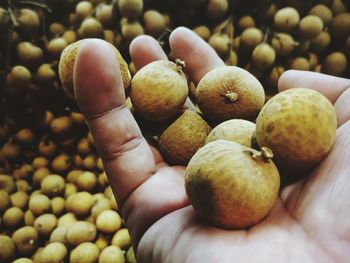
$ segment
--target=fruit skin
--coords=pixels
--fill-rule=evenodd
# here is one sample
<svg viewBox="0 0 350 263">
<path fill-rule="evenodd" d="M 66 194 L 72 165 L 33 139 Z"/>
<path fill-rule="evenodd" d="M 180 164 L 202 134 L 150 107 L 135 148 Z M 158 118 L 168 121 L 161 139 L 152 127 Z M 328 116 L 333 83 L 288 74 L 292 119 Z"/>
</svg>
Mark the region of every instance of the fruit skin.
<svg viewBox="0 0 350 263">
<path fill-rule="evenodd" d="M 323 62 L 322 67 L 321 69 L 323 73 L 332 75 L 337 76 L 339 76 L 343 74 L 346 69 L 348 62 L 347 63 L 347 58 L 344 53 L 340 52 L 332 52 L 326 56 Z"/>
<path fill-rule="evenodd" d="M 270 45 L 266 43 L 261 43 L 255 47 L 252 53 L 252 64 L 258 69 L 264 70 L 270 67 L 274 64 L 276 57 L 276 53 L 273 47 Z"/>
<path fill-rule="evenodd" d="M 274 152 L 274 160 L 280 169 L 291 171 L 306 171 L 319 163 L 330 151 L 336 137 L 337 120 L 335 110 L 332 104 L 320 93 L 314 90 L 305 88 L 294 88 L 280 93 L 271 98 L 263 107 L 256 121 L 256 138 L 260 147 L 267 146 Z"/>
<path fill-rule="evenodd" d="M 249 120 L 254 120 L 258 114 L 264 103 L 265 99 L 264 89 L 259 81 L 249 72 L 241 68 L 234 66 L 224 66 L 212 70 L 203 77 L 198 84 L 196 91 L 196 97 L 198 105 L 204 116 L 212 120 L 219 121 L 224 121 L 229 119 L 238 118 Z"/>
<path fill-rule="evenodd" d="M 63 88 L 66 93 L 68 97 L 73 98 L 74 94 L 73 77 L 73 73 L 76 56 L 78 53 L 81 46 L 87 39 L 83 39 L 69 45 L 62 51 L 59 63 L 58 71 L 59 75 Z M 129 88 L 131 81 L 131 75 L 128 68 L 128 65 L 123 58 L 117 48 L 116 48 L 111 44 L 109 42 L 105 41 L 111 47 L 118 62 L 119 62 L 120 70 L 125 90 Z M 103 39 L 99 41 L 104 41 Z"/>
<path fill-rule="evenodd" d="M 214 128 L 208 135 L 206 140 L 206 144 L 212 141 L 219 140 L 226 140 L 235 142 L 243 145 L 248 147 L 252 147 L 252 142 L 253 144 L 255 130 L 256 126 L 255 123 L 246 120 L 238 119 L 232 119 L 234 120 L 229 120 L 221 123 Z"/>
<path fill-rule="evenodd" d="M 149 63 L 138 71 L 133 78 L 131 84 L 131 91 L 130 96 L 132 104 L 138 114 L 144 118 L 151 121 L 162 121 L 175 116 L 180 111 L 184 104 L 188 94 L 188 86 L 187 81 L 181 66 L 169 61 L 163 60 L 160 60 Z"/>
<path fill-rule="evenodd" d="M 211 128 L 202 118 L 199 114 L 193 111 L 187 110 L 177 119 L 163 132 L 159 138 L 159 147 L 164 156 L 167 160 L 173 164 L 186 165 L 191 158 L 200 147 L 204 145 L 207 137 L 211 130 Z"/>
<path fill-rule="evenodd" d="M 259 151 L 246 147 L 234 142 L 223 140 L 217 140 L 207 144 L 197 151 L 190 161 L 185 172 L 185 186 L 188 197 L 191 204 L 201 217 L 210 223 L 220 227 L 230 229 L 247 228 L 259 222 L 266 217 L 274 205 L 279 191 L 280 179 L 278 170 L 272 161 L 261 155 Z"/>
</svg>

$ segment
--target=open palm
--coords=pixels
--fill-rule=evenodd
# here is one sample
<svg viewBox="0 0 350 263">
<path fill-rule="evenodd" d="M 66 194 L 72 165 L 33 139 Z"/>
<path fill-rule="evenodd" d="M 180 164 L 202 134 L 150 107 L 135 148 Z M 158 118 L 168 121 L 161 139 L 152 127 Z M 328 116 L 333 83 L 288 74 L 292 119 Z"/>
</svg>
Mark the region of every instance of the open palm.
<svg viewBox="0 0 350 263">
<path fill-rule="evenodd" d="M 307 72 L 289 71 L 280 78 L 279 89 L 285 89 L 302 86 L 317 89 L 325 95 L 334 103 L 338 116 L 338 129 L 335 144 L 330 154 L 307 178 L 283 189 L 277 202 L 269 216 L 260 223 L 246 230 L 225 230 L 213 227 L 202 222 L 188 202 L 184 186 L 184 167 L 167 165 L 157 150 L 148 145 L 130 111 L 124 106 L 125 96 L 118 65 L 109 46 L 99 40 L 89 40 L 82 46 L 77 58 L 74 71 L 75 92 L 78 104 L 86 118 L 118 202 L 124 219 L 131 234 L 138 262 L 347 262 L 350 255 L 350 159 L 350 97 L 350 80 Z M 191 31 L 185 28 L 176 28 L 169 37 L 173 56 L 186 61 L 186 72 L 196 84 L 206 72 L 224 64 L 212 49 Z M 155 60 L 167 58 L 157 42 L 151 37 L 142 36 L 135 39 L 130 46 L 130 54 L 137 69 Z"/>
</svg>

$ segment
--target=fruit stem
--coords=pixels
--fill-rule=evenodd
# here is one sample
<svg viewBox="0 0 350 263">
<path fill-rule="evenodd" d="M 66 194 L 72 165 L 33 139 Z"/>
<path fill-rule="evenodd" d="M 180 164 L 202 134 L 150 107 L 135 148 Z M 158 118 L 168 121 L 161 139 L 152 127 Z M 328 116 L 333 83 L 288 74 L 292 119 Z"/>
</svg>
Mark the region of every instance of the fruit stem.
<svg viewBox="0 0 350 263">
<path fill-rule="evenodd" d="M 228 93 L 224 95 L 226 99 L 227 99 L 231 102 L 233 102 L 237 101 L 239 97 L 237 93 L 233 92 L 228 92 Z"/>
<path fill-rule="evenodd" d="M 271 149 L 267 147 L 261 147 L 261 152 L 263 157 L 267 160 L 271 159 L 275 156 L 274 155 Z"/>
<path fill-rule="evenodd" d="M 179 59 L 175 59 L 175 61 L 178 71 L 182 71 L 186 66 L 185 61 Z"/>
</svg>

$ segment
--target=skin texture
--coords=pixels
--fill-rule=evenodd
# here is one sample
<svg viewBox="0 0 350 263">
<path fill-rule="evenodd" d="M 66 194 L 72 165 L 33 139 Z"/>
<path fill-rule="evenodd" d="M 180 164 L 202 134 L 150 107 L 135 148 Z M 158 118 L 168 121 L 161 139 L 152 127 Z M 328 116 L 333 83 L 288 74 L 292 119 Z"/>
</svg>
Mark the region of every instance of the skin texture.
<svg viewBox="0 0 350 263">
<path fill-rule="evenodd" d="M 350 142 L 350 107 L 350 80 L 314 73 L 295 71 L 288 71 L 283 74 L 279 82 L 279 89 L 283 90 L 302 85 L 312 87 L 323 93 L 333 103 L 337 111 L 338 123 L 337 137 L 333 149 L 320 165 L 315 168 L 307 178 L 283 189 L 270 215 L 259 224 L 247 230 L 227 231 L 207 225 L 198 219 L 194 210 L 188 203 L 184 187 L 184 167 L 167 165 L 158 151 L 148 145 L 129 110 L 123 105 L 125 97 L 117 62 L 111 57 L 112 51 L 107 45 L 95 39 L 85 43 L 78 54 L 74 71 L 75 92 L 79 106 L 86 118 L 118 202 L 123 217 L 131 234 L 138 262 L 341 262 L 347 262 L 350 255 L 350 201 L 348 173 L 350 160 L 349 152 Z M 188 74 L 196 84 L 207 71 L 224 64 L 212 49 L 199 36 L 182 27 L 174 30 L 170 37 L 170 43 L 174 56 L 186 61 Z M 138 69 L 150 62 L 159 59 L 167 59 L 155 40 L 141 35 L 132 42 L 130 50 L 133 61 Z"/>
</svg>

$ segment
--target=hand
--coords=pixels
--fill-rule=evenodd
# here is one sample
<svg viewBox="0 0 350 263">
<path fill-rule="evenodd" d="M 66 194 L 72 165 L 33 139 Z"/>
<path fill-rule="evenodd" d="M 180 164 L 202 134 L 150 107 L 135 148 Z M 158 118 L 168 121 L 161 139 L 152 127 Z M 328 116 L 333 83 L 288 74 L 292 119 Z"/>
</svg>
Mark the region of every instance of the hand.
<svg viewBox="0 0 350 263">
<path fill-rule="evenodd" d="M 350 123 L 350 80 L 309 72 L 289 71 L 282 75 L 279 84 L 279 90 L 302 86 L 316 89 L 326 95 L 334 105 L 338 115 L 338 124 L 337 137 L 333 149 L 323 162 L 314 169 L 307 179 L 298 182 L 283 189 L 271 213 L 260 223 L 246 230 L 225 230 L 210 226 L 201 221 L 189 203 L 184 188 L 184 173 L 185 167 L 168 165 L 163 159 L 158 150 L 148 145 L 131 113 L 124 105 L 125 97 L 118 65 L 109 46 L 99 40 L 89 40 L 82 46 L 77 58 L 74 71 L 75 92 L 78 104 L 86 118 L 118 202 L 123 217 L 131 234 L 138 262 L 311 262 L 347 262 L 350 255 Z M 207 71 L 224 64 L 212 49 L 201 39 L 186 28 L 178 28 L 170 35 L 170 46 L 174 56 L 186 62 L 186 71 L 196 84 Z M 130 50 L 131 57 L 137 69 L 155 60 L 168 58 L 154 39 L 147 36 L 140 36 L 131 43 Z"/>
</svg>

